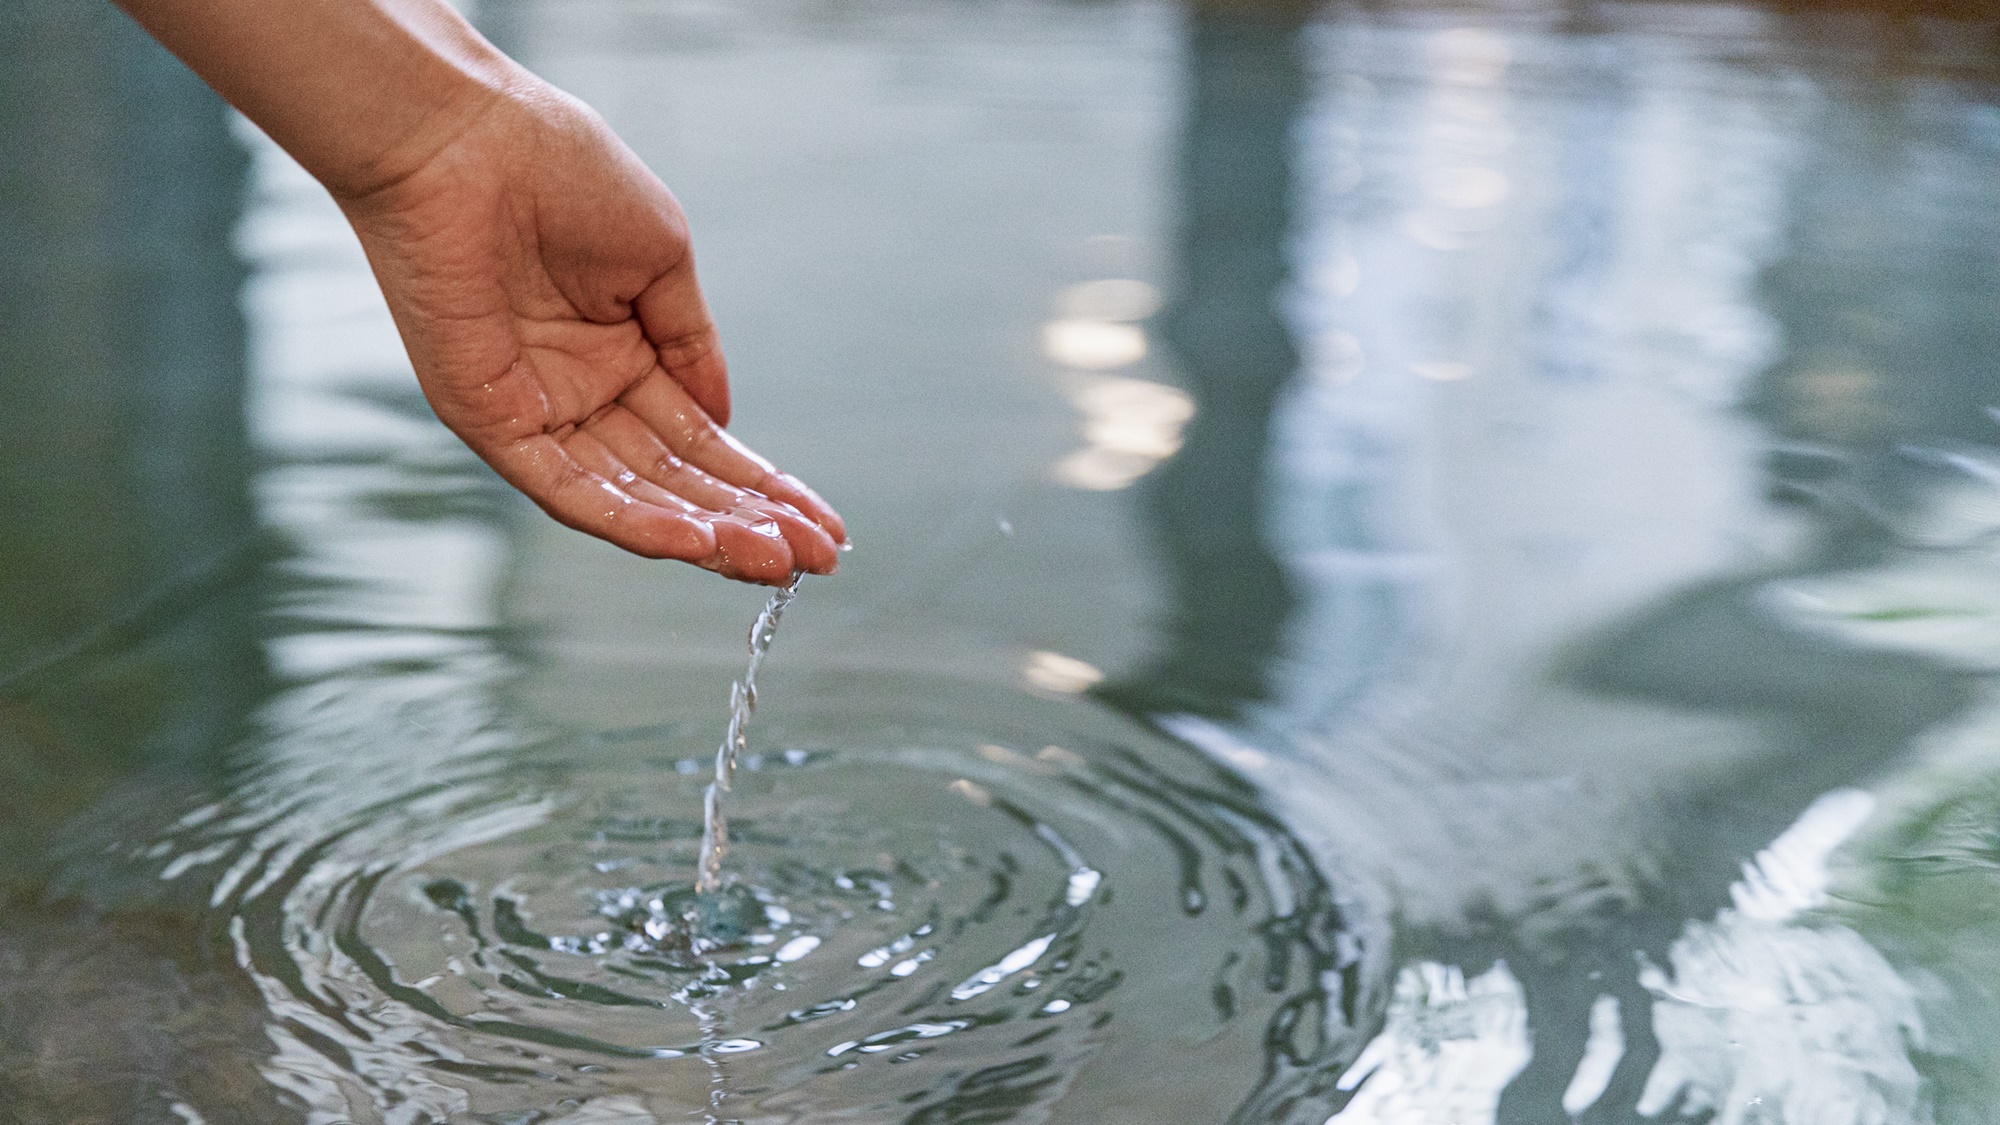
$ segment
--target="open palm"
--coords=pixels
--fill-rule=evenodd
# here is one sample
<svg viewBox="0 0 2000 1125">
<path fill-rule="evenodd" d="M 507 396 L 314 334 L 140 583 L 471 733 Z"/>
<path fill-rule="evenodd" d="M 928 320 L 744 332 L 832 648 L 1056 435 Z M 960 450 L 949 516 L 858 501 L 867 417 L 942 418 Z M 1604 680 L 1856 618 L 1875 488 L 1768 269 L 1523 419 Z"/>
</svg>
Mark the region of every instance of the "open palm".
<svg viewBox="0 0 2000 1125">
<path fill-rule="evenodd" d="M 682 559 L 749 582 L 784 583 L 794 571 L 831 572 L 844 531 L 840 518 L 822 499 L 726 434 L 730 395 L 718 338 L 697 284 L 683 214 L 669 192 L 587 107 L 546 86 L 500 99 L 411 174 L 343 201 L 387 298 L 426 396 L 441 420 L 505 478 L 562 522 L 647 557 Z"/>
</svg>

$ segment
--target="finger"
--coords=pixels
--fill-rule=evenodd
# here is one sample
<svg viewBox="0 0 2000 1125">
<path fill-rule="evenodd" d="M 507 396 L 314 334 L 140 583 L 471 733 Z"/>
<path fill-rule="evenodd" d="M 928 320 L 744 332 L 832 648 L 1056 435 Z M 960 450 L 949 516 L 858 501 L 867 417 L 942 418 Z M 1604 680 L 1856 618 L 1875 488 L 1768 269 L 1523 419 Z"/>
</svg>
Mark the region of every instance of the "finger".
<svg viewBox="0 0 2000 1125">
<path fill-rule="evenodd" d="M 814 490 L 791 474 L 773 469 L 758 491 L 785 502 L 814 520 L 839 544 L 847 543 L 844 520 L 835 509 Z M 725 431 L 721 436 L 730 443 L 741 445 Z"/>
<path fill-rule="evenodd" d="M 615 483 L 613 478 L 583 465 L 552 435 L 537 434 L 492 451 L 489 459 L 499 473 L 561 523 L 606 540 L 644 557 L 699 561 L 714 555 L 718 549 L 715 534 L 699 516 L 684 509 L 643 502 Z"/>
<path fill-rule="evenodd" d="M 614 404 L 595 415 L 585 426 L 624 464 L 657 487 L 712 510 L 748 509 L 776 522 L 793 553 L 796 566 L 813 573 L 830 574 L 838 567 L 837 544 L 828 532 L 788 504 L 720 481 L 678 457 L 643 421 L 622 406 Z"/>
<path fill-rule="evenodd" d="M 787 584 L 795 568 L 793 554 L 775 520 L 760 512 L 739 510 L 730 512 L 709 511 L 639 476 L 591 432 L 579 429 L 564 439 L 563 445 L 583 467 L 613 482 L 639 502 L 681 514 L 700 523 L 711 535 L 712 550 L 702 557 L 685 559 L 732 578 L 772 585 Z"/>
<path fill-rule="evenodd" d="M 793 550 L 798 566 L 815 573 L 832 573 L 838 562 L 836 543 L 827 532 L 787 503 L 720 481 L 678 457 L 644 422 L 616 403 L 594 416 L 588 426 L 624 463 L 663 489 L 715 510 L 750 509 L 776 521 Z"/>
<path fill-rule="evenodd" d="M 830 505 L 790 475 L 778 472 L 771 464 L 711 421 L 688 391 L 660 373 L 640 378 L 619 400 L 664 441 L 675 454 L 720 480 L 784 501 L 816 521 L 839 542 L 845 542 L 844 521 Z"/>
<path fill-rule="evenodd" d="M 717 548 L 713 558 L 691 561 L 734 578 L 776 585 L 787 583 L 797 565 L 778 521 L 767 513 L 742 506 L 720 511 L 663 488 L 637 474 L 593 433 L 579 429 L 566 441 L 586 466 L 612 465 L 620 473 L 619 484 L 640 500 L 694 513 L 713 532 Z M 717 494 L 726 503 L 735 490 L 719 487 Z"/>
<path fill-rule="evenodd" d="M 656 279 L 634 299 L 633 306 L 646 337 L 654 347 L 667 376 L 684 388 L 698 406 L 720 425 L 727 425 L 731 411 L 726 366 L 715 327 L 696 279 L 691 252 L 683 255 L 674 267 Z"/>
</svg>

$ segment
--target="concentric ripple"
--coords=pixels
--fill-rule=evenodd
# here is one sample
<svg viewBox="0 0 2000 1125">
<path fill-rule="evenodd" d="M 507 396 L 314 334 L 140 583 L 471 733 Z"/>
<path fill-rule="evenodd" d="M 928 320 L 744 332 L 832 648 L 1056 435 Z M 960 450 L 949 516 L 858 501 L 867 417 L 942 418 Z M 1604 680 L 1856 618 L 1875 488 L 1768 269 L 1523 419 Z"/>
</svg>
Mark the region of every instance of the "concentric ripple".
<svg viewBox="0 0 2000 1125">
<path fill-rule="evenodd" d="M 764 734 L 773 751 L 746 757 L 730 802 L 734 839 L 724 891 L 694 893 L 705 753 L 699 731 L 635 730 L 495 750 L 459 760 L 459 776 L 383 795 L 302 843 L 238 821 L 233 859 L 216 843 L 218 919 L 273 1013 L 270 1077 L 331 1120 L 482 1120 L 948 1121 L 1228 1119 L 1287 1058 L 1304 1059 L 1353 958 L 1323 884 L 1296 845 L 1247 796 L 1186 750 L 1108 720 L 1125 738 L 1000 741 L 967 732 L 827 732 L 822 718 L 811 741 Z"/>
</svg>

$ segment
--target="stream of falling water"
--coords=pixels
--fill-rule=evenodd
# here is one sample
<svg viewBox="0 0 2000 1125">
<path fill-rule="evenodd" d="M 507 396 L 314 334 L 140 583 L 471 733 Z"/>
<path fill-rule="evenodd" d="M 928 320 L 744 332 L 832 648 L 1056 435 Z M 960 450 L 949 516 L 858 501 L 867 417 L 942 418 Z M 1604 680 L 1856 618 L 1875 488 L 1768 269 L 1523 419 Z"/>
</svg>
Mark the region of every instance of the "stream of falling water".
<svg viewBox="0 0 2000 1125">
<path fill-rule="evenodd" d="M 739 754 L 747 744 L 746 725 L 756 706 L 756 674 L 775 636 L 783 612 L 796 595 L 804 572 L 794 572 L 790 584 L 773 592 L 751 628 L 748 639 L 748 658 L 744 674 L 731 685 L 730 712 L 723 739 L 715 754 L 714 778 L 704 793 L 704 823 L 695 891 L 700 895 L 713 895 L 721 889 L 722 863 L 728 848 L 726 817 L 722 805 L 723 795 L 730 790 Z"/>
<path fill-rule="evenodd" d="M 748 635 L 748 657 L 744 673 L 731 686 L 729 715 L 722 741 L 716 750 L 713 778 L 704 791 L 702 834 L 693 902 L 683 918 L 691 949 L 704 960 L 720 940 L 715 932 L 721 926 L 729 905 L 722 900 L 722 866 L 728 850 L 728 825 L 722 801 L 731 788 L 739 756 L 747 745 L 746 725 L 756 706 L 756 676 L 772 642 L 784 611 L 796 595 L 804 572 L 795 571 L 786 587 L 774 590 L 753 624 Z M 729 1095 L 720 1056 L 731 1052 L 738 1042 L 722 1037 L 722 1020 L 711 1001 L 716 992 L 729 986 L 729 971 L 710 960 L 705 971 L 675 995 L 698 1020 L 700 1040 L 699 1053 L 709 1071 L 709 1097 L 703 1125 L 728 1125 L 729 1120 L 720 1116 Z"/>
</svg>

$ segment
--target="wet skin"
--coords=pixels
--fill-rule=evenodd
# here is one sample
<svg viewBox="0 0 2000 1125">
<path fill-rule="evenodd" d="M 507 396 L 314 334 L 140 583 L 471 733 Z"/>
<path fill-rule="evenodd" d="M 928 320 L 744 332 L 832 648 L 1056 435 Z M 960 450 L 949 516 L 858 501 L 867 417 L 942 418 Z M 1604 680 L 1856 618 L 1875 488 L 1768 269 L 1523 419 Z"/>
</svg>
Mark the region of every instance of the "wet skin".
<svg viewBox="0 0 2000 1125">
<path fill-rule="evenodd" d="M 645 556 L 686 560 L 737 578 L 781 585 L 796 570 L 831 573 L 844 532 L 838 514 L 810 490 L 736 441 L 717 425 L 728 418 L 728 385 L 719 343 L 696 282 L 681 212 L 668 192 L 586 107 L 546 87 L 534 98 L 497 97 L 465 133 L 406 179 L 342 202 L 380 279 L 427 396 L 441 420 L 504 476 L 561 521 Z"/>
<path fill-rule="evenodd" d="M 717 333 L 696 280 L 684 216 L 670 192 L 587 107 L 521 68 L 436 0 L 384 0 L 338 5 L 207 0 L 126 0 L 132 15 L 326 185 L 354 225 L 390 306 L 424 393 L 442 421 L 505 478 L 560 521 L 644 556 L 685 560 L 741 580 L 782 585 L 797 570 L 830 574 L 845 534 L 839 515 L 810 490 L 728 436 L 729 385 Z"/>
</svg>

